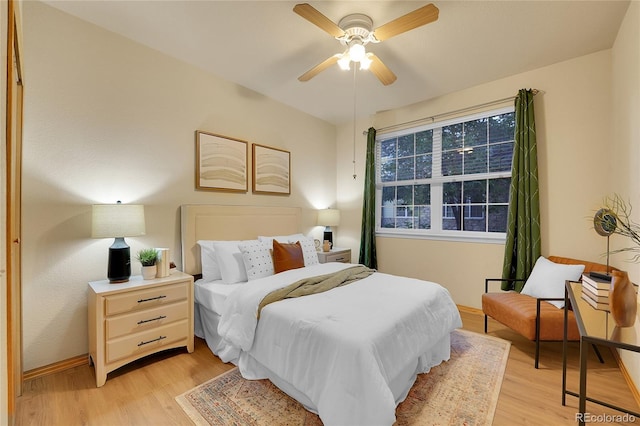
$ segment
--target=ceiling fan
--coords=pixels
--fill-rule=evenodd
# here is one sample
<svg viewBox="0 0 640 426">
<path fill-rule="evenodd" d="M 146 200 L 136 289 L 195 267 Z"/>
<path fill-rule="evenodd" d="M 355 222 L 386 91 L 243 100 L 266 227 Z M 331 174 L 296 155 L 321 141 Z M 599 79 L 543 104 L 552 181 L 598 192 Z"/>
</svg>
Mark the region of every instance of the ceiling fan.
<svg viewBox="0 0 640 426">
<path fill-rule="evenodd" d="M 439 9 L 435 5 L 431 4 L 424 6 L 374 29 L 372 20 L 369 16 L 360 13 L 350 14 L 344 17 L 336 24 L 312 6 L 306 3 L 294 5 L 293 11 L 340 41 L 347 48 L 344 52 L 333 55 L 300 76 L 297 80 L 304 81 L 309 80 L 324 70 L 337 63 L 341 69 L 348 70 L 351 62 L 359 63 L 362 70 L 369 69 L 380 81 L 384 85 L 390 85 L 398 78 L 373 52 L 366 52 L 365 46 L 369 43 L 378 43 L 400 34 L 438 20 Z"/>
</svg>

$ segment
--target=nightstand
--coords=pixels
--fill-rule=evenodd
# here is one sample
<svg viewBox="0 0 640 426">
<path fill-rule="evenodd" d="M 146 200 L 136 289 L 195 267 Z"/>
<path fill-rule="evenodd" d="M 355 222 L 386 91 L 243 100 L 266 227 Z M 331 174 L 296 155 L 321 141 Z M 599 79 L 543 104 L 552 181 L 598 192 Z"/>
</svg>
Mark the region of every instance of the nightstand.
<svg viewBox="0 0 640 426">
<path fill-rule="evenodd" d="M 320 263 L 336 262 L 349 263 L 351 262 L 351 249 L 334 248 L 327 252 L 322 251 L 318 252 L 318 258 Z"/>
<path fill-rule="evenodd" d="M 110 284 L 108 280 L 90 282 L 88 296 L 89 360 L 95 367 L 97 388 L 105 384 L 108 373 L 122 366 L 145 356 L 168 349 L 186 346 L 189 353 L 194 351 L 193 276 L 174 270 L 168 277 L 143 280 L 141 276 L 132 276 L 128 282 L 117 284 Z"/>
</svg>

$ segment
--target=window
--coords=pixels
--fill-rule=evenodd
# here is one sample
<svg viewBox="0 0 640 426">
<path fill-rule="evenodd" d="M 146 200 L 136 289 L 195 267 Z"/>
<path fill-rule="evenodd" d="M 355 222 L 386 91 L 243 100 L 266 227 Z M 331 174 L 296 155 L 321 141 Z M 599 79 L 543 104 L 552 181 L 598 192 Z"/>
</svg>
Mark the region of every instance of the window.
<svg viewBox="0 0 640 426">
<path fill-rule="evenodd" d="M 377 232 L 381 234 L 395 234 L 440 237 L 450 239 L 467 239 L 504 240 L 507 219 L 515 124 L 514 109 L 511 107 L 396 132 L 378 135 L 376 143 L 377 155 L 376 167 L 377 179 Z"/>
</svg>

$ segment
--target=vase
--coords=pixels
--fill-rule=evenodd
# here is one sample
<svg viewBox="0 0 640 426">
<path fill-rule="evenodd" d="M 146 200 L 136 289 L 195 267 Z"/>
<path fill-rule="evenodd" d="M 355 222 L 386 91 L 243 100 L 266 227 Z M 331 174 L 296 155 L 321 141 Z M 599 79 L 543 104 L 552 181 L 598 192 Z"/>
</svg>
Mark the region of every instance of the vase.
<svg viewBox="0 0 640 426">
<path fill-rule="evenodd" d="M 627 272 L 623 271 L 613 271 L 609 296 L 609 306 L 611 314 L 616 324 L 620 327 L 630 327 L 636 322 L 637 302 L 637 298 L 633 283 L 629 280 Z"/>
<path fill-rule="evenodd" d="M 147 280 L 152 279 L 156 277 L 157 269 L 156 265 L 151 265 L 153 266 L 142 266 L 141 268 L 141 272 L 144 280 Z"/>
</svg>

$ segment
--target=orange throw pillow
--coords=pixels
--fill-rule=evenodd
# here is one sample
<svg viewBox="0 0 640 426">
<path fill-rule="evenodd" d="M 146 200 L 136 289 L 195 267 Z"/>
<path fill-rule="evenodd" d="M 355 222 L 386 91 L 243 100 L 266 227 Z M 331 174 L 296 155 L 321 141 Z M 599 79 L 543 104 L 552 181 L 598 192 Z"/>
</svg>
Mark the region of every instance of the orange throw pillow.
<svg viewBox="0 0 640 426">
<path fill-rule="evenodd" d="M 296 244 L 280 243 L 274 239 L 273 242 L 273 252 L 274 272 L 277 273 L 292 269 L 304 267 L 304 259 L 302 249 L 300 243 L 296 242 Z"/>
</svg>

